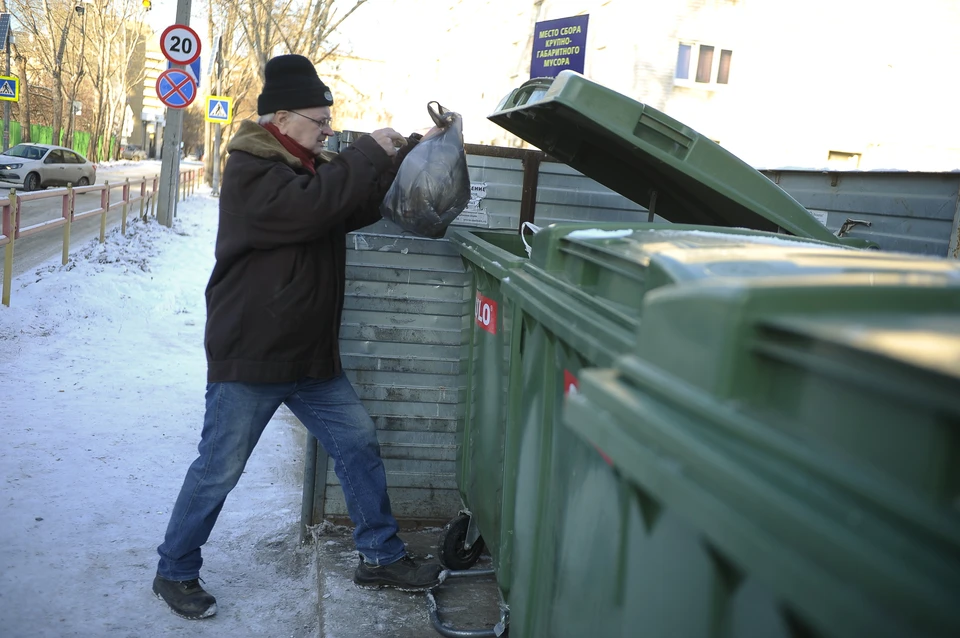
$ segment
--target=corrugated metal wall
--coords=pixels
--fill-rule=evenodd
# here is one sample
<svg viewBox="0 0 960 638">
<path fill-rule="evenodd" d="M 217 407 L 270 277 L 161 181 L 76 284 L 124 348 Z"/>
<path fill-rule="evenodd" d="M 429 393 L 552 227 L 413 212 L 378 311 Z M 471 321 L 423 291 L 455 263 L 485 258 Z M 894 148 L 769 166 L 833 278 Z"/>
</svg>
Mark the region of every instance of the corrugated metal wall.
<svg viewBox="0 0 960 638">
<path fill-rule="evenodd" d="M 347 281 L 341 340 L 341 357 L 345 370 L 377 426 L 395 516 L 406 519 L 446 519 L 455 515 L 460 504 L 453 480 L 460 395 L 464 384 L 461 372 L 462 340 L 464 335 L 467 278 L 459 253 L 445 240 L 429 240 L 401 234 L 396 226 L 385 221 L 348 236 Z M 342 493 L 331 463 L 327 466 L 325 513 L 327 517 L 347 517 Z"/>
<path fill-rule="evenodd" d="M 541 226 L 563 221 L 647 221 L 647 210 L 564 164 L 547 161 L 540 164 L 536 202 L 536 223 Z M 519 224 L 524 171 L 520 160 L 513 158 L 467 155 L 471 181 L 474 185 L 485 184 L 485 195 L 476 206 L 487 215 L 461 215 L 454 224 L 495 229 L 517 229 Z"/>
<path fill-rule="evenodd" d="M 948 255 L 948 245 L 957 222 L 960 173 L 868 172 L 824 172 L 820 171 L 764 170 L 765 174 L 805 207 L 825 221 L 828 229 L 835 233 L 847 219 L 870 221 L 872 226 L 856 226 L 846 236 L 868 239 L 877 243 L 882 250 L 906 252 L 944 257 Z"/>
<path fill-rule="evenodd" d="M 546 162 L 540 165 L 535 224 L 542 226 L 565 221 L 601 221 L 644 222 L 648 220 L 648 210 L 587 177 L 565 164 Z"/>
</svg>

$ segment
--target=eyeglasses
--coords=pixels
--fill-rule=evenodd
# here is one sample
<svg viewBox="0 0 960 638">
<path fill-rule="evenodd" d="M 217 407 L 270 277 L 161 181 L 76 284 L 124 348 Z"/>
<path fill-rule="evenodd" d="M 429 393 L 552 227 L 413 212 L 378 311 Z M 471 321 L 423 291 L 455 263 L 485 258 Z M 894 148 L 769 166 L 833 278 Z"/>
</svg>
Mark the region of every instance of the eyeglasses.
<svg viewBox="0 0 960 638">
<path fill-rule="evenodd" d="M 293 113 L 311 121 L 315 123 L 323 130 L 332 127 L 333 118 L 327 118 L 320 120 L 310 117 L 296 111 L 287 111 Z"/>
</svg>

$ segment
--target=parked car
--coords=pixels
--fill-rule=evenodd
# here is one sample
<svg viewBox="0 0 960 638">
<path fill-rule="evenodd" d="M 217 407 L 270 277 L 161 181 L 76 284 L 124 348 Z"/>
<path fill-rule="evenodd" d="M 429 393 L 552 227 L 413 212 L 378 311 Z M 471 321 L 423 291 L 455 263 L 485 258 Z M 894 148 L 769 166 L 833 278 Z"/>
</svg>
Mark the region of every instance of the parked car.
<svg viewBox="0 0 960 638">
<path fill-rule="evenodd" d="M 121 149 L 120 154 L 121 159 L 138 161 L 146 159 L 147 155 L 146 151 L 137 145 L 132 145 L 128 144 L 123 146 Z"/>
<path fill-rule="evenodd" d="M 95 183 L 97 166 L 71 149 L 52 145 L 28 143 L 20 143 L 0 155 L 0 181 L 22 184 L 25 191 L 40 190 L 52 186 L 65 186 L 69 184 L 84 186 Z"/>
</svg>

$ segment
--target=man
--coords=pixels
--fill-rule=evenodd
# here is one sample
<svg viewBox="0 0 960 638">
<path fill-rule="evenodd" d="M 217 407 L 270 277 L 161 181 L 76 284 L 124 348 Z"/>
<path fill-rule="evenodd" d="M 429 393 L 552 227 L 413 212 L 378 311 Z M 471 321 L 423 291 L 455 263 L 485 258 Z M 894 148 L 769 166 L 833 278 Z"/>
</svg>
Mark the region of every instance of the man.
<svg viewBox="0 0 960 638">
<path fill-rule="evenodd" d="M 229 492 L 234 488 L 264 428 L 281 404 L 286 404 L 333 458 L 354 529 L 354 540 L 361 557 L 353 580 L 362 587 L 390 586 L 415 592 L 438 585 L 440 566 L 419 565 L 407 556 L 391 511 L 375 427 L 342 370 L 338 344 L 345 283 L 345 235 L 380 219 L 379 206 L 403 157 L 421 137 L 415 134 L 408 140 L 390 128 L 375 131 L 333 158 L 320 157 L 324 142 L 331 133 L 332 96 L 308 59 L 294 54 L 272 58 L 266 65 L 264 88 L 258 99 L 259 123 L 243 121 L 230 143 L 221 192 L 215 265 L 206 290 L 207 314 L 205 345 L 208 363 L 205 416 L 198 456 L 189 469 L 158 552 L 160 559 L 152 590 L 180 616 L 195 620 L 216 614 L 216 600 L 200 586 L 201 546 L 206 542 Z"/>
</svg>

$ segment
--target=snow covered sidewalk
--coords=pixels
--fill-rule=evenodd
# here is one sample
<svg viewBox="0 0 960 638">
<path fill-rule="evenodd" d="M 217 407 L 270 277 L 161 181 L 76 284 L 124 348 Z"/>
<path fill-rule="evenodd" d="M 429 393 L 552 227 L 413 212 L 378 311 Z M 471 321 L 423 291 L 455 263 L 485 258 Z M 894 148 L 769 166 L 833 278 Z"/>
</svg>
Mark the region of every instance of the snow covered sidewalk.
<svg viewBox="0 0 960 638">
<path fill-rule="evenodd" d="M 208 588 L 218 599 L 219 614 L 209 621 L 193 622 L 178 618 L 150 592 L 160 541 L 186 469 L 195 456 L 203 415 L 205 363 L 202 341 L 205 314 L 203 293 L 212 265 L 218 201 L 203 193 L 180 204 L 175 229 L 134 222 L 125 238 L 113 231 L 104 247 L 94 242 L 76 250 L 68 266 L 50 265 L 15 280 L 11 308 L 0 306 L 0 602 L 0 632 L 8 637 L 314 636 L 318 634 L 316 565 L 313 548 L 297 546 L 304 430 L 292 417 L 281 413 L 267 429 L 237 489 L 233 492 L 206 547 L 203 574 Z"/>
</svg>

